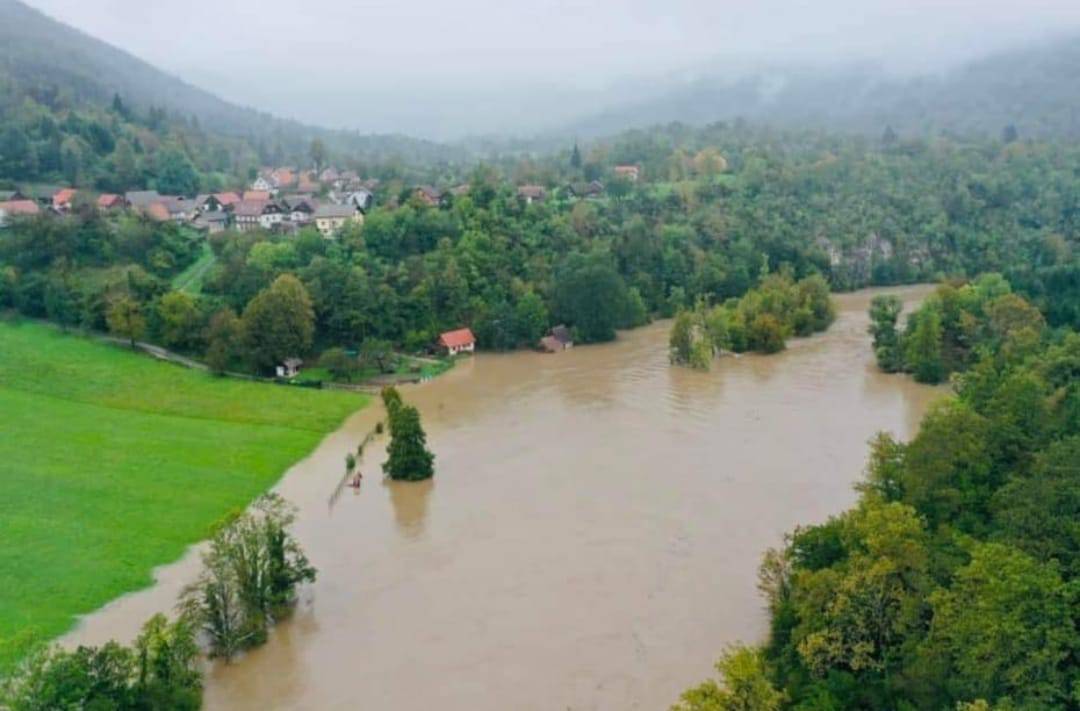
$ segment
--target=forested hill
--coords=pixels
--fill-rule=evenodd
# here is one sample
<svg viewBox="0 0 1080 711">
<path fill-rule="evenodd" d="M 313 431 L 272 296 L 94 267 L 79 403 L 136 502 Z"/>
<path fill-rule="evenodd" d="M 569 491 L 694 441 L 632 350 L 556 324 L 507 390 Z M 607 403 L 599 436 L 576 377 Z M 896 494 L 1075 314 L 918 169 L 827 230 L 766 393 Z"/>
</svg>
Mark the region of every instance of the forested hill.
<svg viewBox="0 0 1080 711">
<path fill-rule="evenodd" d="M 948 133 L 997 138 L 1010 125 L 1024 138 L 1080 138 L 1080 36 L 1026 48 L 995 53 L 942 74 L 899 79 L 867 66 L 833 70 L 786 68 L 736 75 L 717 70 L 630 103 L 609 109 L 567 128 L 578 136 L 607 134 L 630 127 L 677 121 L 700 124 L 739 118 L 791 127 L 815 127 L 881 135 L 888 125 L 901 134 Z"/>
<path fill-rule="evenodd" d="M 47 110 L 61 126 L 68 111 L 106 108 L 117 94 L 132 113 L 148 117 L 152 109 L 197 125 L 200 129 L 225 139 L 242 139 L 260 164 L 296 164 L 306 156 L 311 140 L 319 137 L 336 156 L 370 163 L 396 160 L 408 165 L 460 159 L 461 152 L 436 143 L 399 136 L 367 136 L 356 133 L 315 128 L 230 103 L 207 91 L 190 85 L 121 50 L 55 20 L 17 0 L 0 0 L 0 123 L 5 124 L 27 118 L 26 99 Z"/>
</svg>

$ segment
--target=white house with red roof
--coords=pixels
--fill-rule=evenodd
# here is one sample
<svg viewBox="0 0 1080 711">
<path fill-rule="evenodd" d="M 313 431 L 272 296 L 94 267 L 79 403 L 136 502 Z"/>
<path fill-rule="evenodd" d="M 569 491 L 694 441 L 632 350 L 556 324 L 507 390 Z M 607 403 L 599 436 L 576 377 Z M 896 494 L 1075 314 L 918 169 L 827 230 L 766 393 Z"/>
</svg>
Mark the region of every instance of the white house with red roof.
<svg viewBox="0 0 1080 711">
<path fill-rule="evenodd" d="M 441 348 L 445 349 L 448 354 L 452 356 L 461 353 L 471 353 L 475 351 L 476 339 L 470 328 L 462 328 L 456 330 L 445 332 L 440 335 L 438 343 Z"/>
</svg>

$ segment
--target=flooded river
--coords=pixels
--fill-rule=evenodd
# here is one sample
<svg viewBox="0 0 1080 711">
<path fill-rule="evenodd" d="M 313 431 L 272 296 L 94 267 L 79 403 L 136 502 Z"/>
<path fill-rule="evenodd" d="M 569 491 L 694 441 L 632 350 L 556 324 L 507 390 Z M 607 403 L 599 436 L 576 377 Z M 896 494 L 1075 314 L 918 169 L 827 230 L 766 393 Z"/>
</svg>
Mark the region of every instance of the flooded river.
<svg viewBox="0 0 1080 711">
<path fill-rule="evenodd" d="M 725 642 L 761 639 L 767 620 L 754 584 L 762 552 L 798 523 L 816 522 L 851 505 L 866 457 L 868 439 L 879 429 L 910 437 L 929 402 L 943 392 L 874 370 L 865 316 L 872 292 L 838 295 L 839 319 L 827 333 L 792 343 L 784 354 L 721 359 L 708 374 L 668 366 L 666 322 L 623 334 L 616 343 L 557 354 L 478 355 L 436 381 L 404 390 L 404 398 L 420 407 L 436 459 L 436 480 L 422 484 L 384 484 L 378 471 L 386 442 L 371 446 L 362 461 L 363 487 L 328 500 L 343 474 L 343 459 L 382 414 L 378 406 L 359 413 L 288 474 L 278 490 L 302 509 L 296 531 L 319 574 L 292 618 L 277 628 L 268 644 L 230 665 L 216 665 L 207 672 L 207 709 L 340 709 L 474 711 L 490 709 L 666 709 L 685 687 L 706 677 Z M 194 555 L 161 571 L 159 586 L 121 599 L 88 618 L 67 642 L 129 638 L 148 615 L 171 607 L 179 588 L 198 569 Z M 912 302 L 929 292 L 929 286 L 889 290 Z"/>
</svg>

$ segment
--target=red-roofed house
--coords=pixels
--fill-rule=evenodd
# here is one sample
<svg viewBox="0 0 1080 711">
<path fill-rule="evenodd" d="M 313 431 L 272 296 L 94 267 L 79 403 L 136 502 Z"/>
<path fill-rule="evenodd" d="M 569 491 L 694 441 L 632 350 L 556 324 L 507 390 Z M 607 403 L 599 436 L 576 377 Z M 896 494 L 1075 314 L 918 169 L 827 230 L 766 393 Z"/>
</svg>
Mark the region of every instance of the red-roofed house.
<svg viewBox="0 0 1080 711">
<path fill-rule="evenodd" d="M 618 177 L 634 182 L 639 180 L 641 172 L 641 168 L 636 165 L 618 165 L 614 167 L 614 174 Z"/>
<path fill-rule="evenodd" d="M 226 209 L 240 202 L 241 198 L 236 192 L 223 192 L 214 194 L 221 206 Z"/>
<path fill-rule="evenodd" d="M 266 202 L 271 199 L 271 195 L 269 191 L 249 190 L 244 192 L 242 199 L 245 202 Z"/>
<path fill-rule="evenodd" d="M 290 168 L 278 168 L 272 172 L 270 181 L 276 188 L 280 189 L 292 186 L 296 181 L 296 175 Z"/>
<path fill-rule="evenodd" d="M 115 194 L 103 194 L 98 196 L 96 203 L 99 210 L 107 210 L 122 209 L 125 205 L 125 200 L 123 196 Z"/>
<path fill-rule="evenodd" d="M 40 214 L 40 209 L 35 201 L 31 199 L 24 199 L 0 202 L 0 227 L 5 226 L 9 218 L 15 216 L 32 216 Z"/>
<path fill-rule="evenodd" d="M 439 346 L 447 351 L 448 355 L 455 355 L 464 352 L 471 353 L 475 351 L 476 340 L 470 328 L 463 328 L 442 333 L 439 338 Z"/>
<path fill-rule="evenodd" d="M 157 222 L 165 222 L 172 219 L 169 209 L 163 202 L 153 202 L 142 209 L 143 214 L 150 219 Z"/>
<path fill-rule="evenodd" d="M 55 193 L 52 198 L 52 205 L 55 210 L 65 212 L 71 210 L 72 201 L 78 190 L 71 188 L 63 188 Z"/>
</svg>

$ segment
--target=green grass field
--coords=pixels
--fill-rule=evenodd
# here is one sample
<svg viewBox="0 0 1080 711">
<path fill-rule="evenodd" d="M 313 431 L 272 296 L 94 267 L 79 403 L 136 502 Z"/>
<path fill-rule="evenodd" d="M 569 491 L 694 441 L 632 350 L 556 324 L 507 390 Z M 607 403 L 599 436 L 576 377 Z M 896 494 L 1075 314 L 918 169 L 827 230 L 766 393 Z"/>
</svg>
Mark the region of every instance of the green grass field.
<svg viewBox="0 0 1080 711">
<path fill-rule="evenodd" d="M 243 506 L 275 483 L 289 466 L 307 454 L 351 412 L 368 403 L 367 397 L 352 393 L 321 391 L 217 378 L 35 324 L 0 323 L 0 581 L 0 640 L 32 634 L 45 639 L 67 631 L 77 614 L 90 612 L 118 595 L 150 584 L 152 567 L 177 559 L 187 546 L 207 536 L 208 529 L 226 513 Z M 0 647 L 0 668 L 17 652 Z"/>
</svg>

